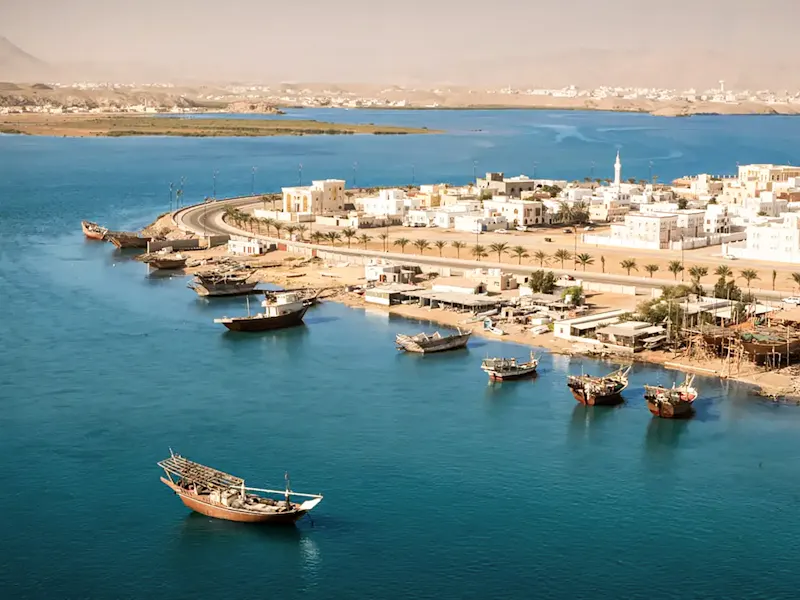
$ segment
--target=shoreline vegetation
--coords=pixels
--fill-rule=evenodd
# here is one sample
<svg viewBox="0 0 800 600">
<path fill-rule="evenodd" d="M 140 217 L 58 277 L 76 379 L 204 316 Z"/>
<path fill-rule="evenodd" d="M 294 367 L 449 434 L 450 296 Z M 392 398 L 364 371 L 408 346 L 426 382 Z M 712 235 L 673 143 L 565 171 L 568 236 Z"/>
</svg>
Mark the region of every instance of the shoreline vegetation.
<svg viewBox="0 0 800 600">
<path fill-rule="evenodd" d="M 0 115 L 0 133 L 23 135 L 67 137 L 121 137 L 144 136 L 211 137 L 255 137 L 321 135 L 353 135 L 358 134 L 387 135 L 428 134 L 441 132 L 422 128 L 368 124 L 344 124 L 311 120 L 226 118 L 202 118 L 190 119 L 175 117 L 140 115 L 67 114 L 26 113 Z"/>
</svg>

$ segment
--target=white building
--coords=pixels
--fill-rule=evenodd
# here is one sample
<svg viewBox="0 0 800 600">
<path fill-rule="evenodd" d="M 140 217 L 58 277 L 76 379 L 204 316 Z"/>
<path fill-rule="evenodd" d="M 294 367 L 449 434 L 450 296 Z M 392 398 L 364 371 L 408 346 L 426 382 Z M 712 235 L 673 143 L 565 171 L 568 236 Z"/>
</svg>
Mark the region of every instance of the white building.
<svg viewBox="0 0 800 600">
<path fill-rule="evenodd" d="M 764 260 L 773 262 L 800 263 L 800 214 L 785 213 L 781 220 L 750 225 L 746 230 L 746 240 L 743 242 L 723 244 L 723 254 L 745 259 Z"/>
<path fill-rule="evenodd" d="M 738 169 L 738 179 L 740 183 L 744 185 L 750 182 L 756 182 L 759 189 L 766 190 L 771 190 L 773 183 L 780 182 L 786 182 L 790 178 L 800 177 L 800 167 L 796 166 L 767 164 L 751 164 L 749 165 L 740 165 Z"/>
<path fill-rule="evenodd" d="M 269 246 L 267 242 L 258 239 L 241 237 L 237 236 L 232 236 L 227 245 L 229 253 L 240 255 L 256 256 L 263 254 L 268 250 Z"/>
<path fill-rule="evenodd" d="M 457 216 L 470 214 L 479 216 L 482 214 L 480 201 L 477 200 L 465 201 L 455 205 L 447 206 L 436 211 L 433 217 L 432 225 L 444 229 L 451 229 L 455 227 L 455 220 Z"/>
<path fill-rule="evenodd" d="M 491 216 L 487 216 L 480 214 L 467 214 L 456 216 L 454 220 L 454 229 L 474 233 L 485 231 L 493 231 L 499 229 L 504 229 L 508 228 L 508 221 L 503 215 Z"/>
<path fill-rule="evenodd" d="M 368 215 L 381 216 L 397 216 L 404 217 L 408 210 L 414 210 L 419 209 L 419 198 L 415 197 L 409 197 L 404 190 L 398 189 L 385 189 L 380 191 L 379 196 L 362 198 L 357 201 L 360 205 L 363 212 Z"/>
<path fill-rule="evenodd" d="M 318 215 L 324 215 L 344 210 L 346 199 L 344 191 L 345 181 L 334 179 L 313 181 L 311 186 L 293 187 L 282 187 L 283 201 L 283 213 L 292 214 L 300 214 L 304 213 Z"/>
<path fill-rule="evenodd" d="M 707 234 L 719 234 L 730 233 L 731 227 L 731 218 L 729 214 L 727 206 L 718 204 L 711 204 L 706 207 L 703 232 Z"/>
<path fill-rule="evenodd" d="M 537 200 L 523 200 L 501 196 L 495 196 L 490 200 L 484 200 L 483 205 L 486 216 L 503 216 L 511 226 L 522 226 L 524 227 L 544 224 L 545 220 L 544 217 L 545 211 L 543 203 Z"/>
</svg>

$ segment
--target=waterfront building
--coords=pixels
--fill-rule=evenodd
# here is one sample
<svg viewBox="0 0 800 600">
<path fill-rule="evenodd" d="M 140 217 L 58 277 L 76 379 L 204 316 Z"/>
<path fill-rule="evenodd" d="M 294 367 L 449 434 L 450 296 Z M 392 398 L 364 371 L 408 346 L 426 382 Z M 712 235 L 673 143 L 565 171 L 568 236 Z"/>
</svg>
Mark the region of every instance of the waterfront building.
<svg viewBox="0 0 800 600">
<path fill-rule="evenodd" d="M 478 190 L 483 191 L 489 191 L 493 194 L 519 198 L 523 191 L 536 191 L 537 187 L 542 187 L 542 184 L 533 179 L 523 175 L 511 177 L 505 177 L 504 173 L 500 172 L 488 172 L 485 178 L 478 178 L 476 182 Z"/>
<path fill-rule="evenodd" d="M 291 215 L 298 214 L 304 214 L 325 215 L 344 210 L 346 199 L 344 190 L 346 181 L 337 179 L 316 180 L 309 186 L 282 187 L 283 203 L 283 213 L 291 216 L 287 220 L 292 220 Z"/>
<path fill-rule="evenodd" d="M 800 177 L 800 166 L 765 164 L 750 164 L 738 166 L 738 181 L 743 185 L 754 182 L 757 184 L 759 189 L 767 190 L 771 190 L 774 183 L 787 182 L 789 178 L 795 178 Z"/>
</svg>

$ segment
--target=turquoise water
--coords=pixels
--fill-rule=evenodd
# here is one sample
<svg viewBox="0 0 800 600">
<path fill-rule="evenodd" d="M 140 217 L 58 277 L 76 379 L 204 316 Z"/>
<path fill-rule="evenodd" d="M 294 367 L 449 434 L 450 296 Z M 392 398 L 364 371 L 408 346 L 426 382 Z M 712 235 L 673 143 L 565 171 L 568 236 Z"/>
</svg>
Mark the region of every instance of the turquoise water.
<svg viewBox="0 0 800 600">
<path fill-rule="evenodd" d="M 620 143 L 631 163 L 654 160 L 665 178 L 696 170 L 731 170 L 736 161 L 788 161 L 800 120 L 769 118 L 655 119 L 640 115 L 531 112 L 302 112 L 316 118 L 418 123 L 455 132 L 439 137 L 348 137 L 242 140 L 214 139 L 55 139 L 0 136 L 0 335 L 0 454 L 2 461 L 0 593 L 22 598 L 247 597 L 378 598 L 794 598 L 800 579 L 795 568 L 799 410 L 760 402 L 737 385 L 702 378 L 697 418 L 686 423 L 651 419 L 642 399 L 643 383 L 671 383 L 675 373 L 636 364 L 625 406 L 610 409 L 578 407 L 564 385 L 567 372 L 601 373 L 614 365 L 544 354 L 537 380 L 488 385 L 478 365 L 485 355 L 528 353 L 521 347 L 476 338 L 467 351 L 422 358 L 396 353 L 392 336 L 429 326 L 327 303 L 309 312 L 306 327 L 247 337 L 224 333 L 212 323 L 214 317 L 244 309 L 241 300 L 206 303 L 186 289 L 183 277 L 147 277 L 145 266 L 107 246 L 83 240 L 78 221 L 89 217 L 116 227 L 139 227 L 168 206 L 168 182 L 186 176 L 187 199 L 211 194 L 211 171 L 218 169 L 218 195 L 249 193 L 251 165 L 258 166 L 257 189 L 274 190 L 297 174 L 296 163 L 303 162 L 305 178 L 336 176 L 357 160 L 360 184 L 407 182 L 405 167 L 415 160 L 417 180 L 467 180 L 475 159 L 486 169 L 525 170 L 528 158 L 537 156 L 540 174 L 580 178 L 583 162 L 600 161 Z M 310 520 L 289 531 L 214 521 L 189 513 L 160 482 L 156 464 L 172 449 L 243 476 L 254 484 L 279 485 L 289 469 L 295 489 L 326 494 Z"/>
</svg>

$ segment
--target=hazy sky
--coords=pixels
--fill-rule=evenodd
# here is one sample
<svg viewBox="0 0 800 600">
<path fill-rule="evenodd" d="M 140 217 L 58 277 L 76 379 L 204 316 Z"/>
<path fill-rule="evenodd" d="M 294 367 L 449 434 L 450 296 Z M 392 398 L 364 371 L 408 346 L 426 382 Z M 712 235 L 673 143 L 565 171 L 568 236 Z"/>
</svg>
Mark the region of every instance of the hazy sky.
<svg viewBox="0 0 800 600">
<path fill-rule="evenodd" d="M 0 0 L 0 33 L 28 52 L 50 63 L 112 64 L 121 69 L 145 66 L 196 77 L 389 82 L 410 79 L 462 80 L 474 73 L 475 78 L 510 78 L 521 72 L 528 81 L 538 70 L 551 76 L 554 66 L 575 70 L 594 67 L 608 70 L 612 77 L 624 76 L 627 59 L 635 71 L 643 69 L 642 55 L 653 59 L 653 68 L 662 68 L 659 62 L 678 64 L 687 71 L 704 68 L 703 51 L 743 72 L 770 58 L 798 67 L 795 40 L 800 21 L 800 0 L 527 0 L 494 0 L 482 4 L 472 0 L 405 0 L 399 3 L 362 0 L 274 2 L 267 0 Z M 736 65 L 738 58 L 750 54 L 754 64 Z M 586 49 L 607 49 L 612 54 L 598 55 Z M 553 56 L 564 64 L 550 65 Z"/>
</svg>

